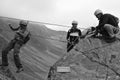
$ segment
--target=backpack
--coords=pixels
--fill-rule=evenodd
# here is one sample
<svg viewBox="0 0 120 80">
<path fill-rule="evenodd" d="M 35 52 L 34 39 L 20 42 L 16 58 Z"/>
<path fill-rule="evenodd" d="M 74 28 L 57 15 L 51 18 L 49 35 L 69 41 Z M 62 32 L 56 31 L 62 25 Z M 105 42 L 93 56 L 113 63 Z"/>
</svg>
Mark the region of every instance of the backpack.
<svg viewBox="0 0 120 80">
<path fill-rule="evenodd" d="M 119 23 L 119 18 L 118 17 L 114 17 L 116 22 L 117 22 L 118 25 Z"/>
</svg>

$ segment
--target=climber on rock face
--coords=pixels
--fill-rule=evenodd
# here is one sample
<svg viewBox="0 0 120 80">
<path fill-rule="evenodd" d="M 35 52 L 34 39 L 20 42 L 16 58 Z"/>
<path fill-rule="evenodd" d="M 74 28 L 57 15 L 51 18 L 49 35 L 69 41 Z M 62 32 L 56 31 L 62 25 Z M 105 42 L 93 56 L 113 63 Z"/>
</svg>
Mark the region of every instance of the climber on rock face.
<svg viewBox="0 0 120 80">
<path fill-rule="evenodd" d="M 30 33 L 27 29 L 27 27 L 28 21 L 22 21 L 24 20 L 20 21 L 19 26 L 18 28 L 13 28 L 10 23 L 9 26 L 14 32 L 15 30 L 15 36 L 14 37 L 2 51 L 2 62 L 1 66 L 3 67 L 8 66 L 8 60 L 7 56 L 9 52 L 13 49 L 14 61 L 17 68 L 17 69 L 16 73 L 17 72 L 23 71 L 23 67 L 20 60 L 19 56 L 20 48 L 28 42 L 30 38 Z"/>
<path fill-rule="evenodd" d="M 98 34 L 97 33 L 103 34 L 101 35 L 109 39 L 113 39 L 116 38 L 116 35 L 119 31 L 119 27 L 118 22 L 119 24 L 119 18 L 116 17 L 116 16 L 109 14 L 103 14 L 103 12 L 101 10 L 97 9 L 94 14 L 98 19 L 99 21 L 98 27 L 97 25 L 96 30 L 96 34 L 95 32 L 94 36 Z"/>
<path fill-rule="evenodd" d="M 72 21 L 72 28 L 68 30 L 66 40 L 67 38 L 68 43 L 67 44 L 67 52 L 69 52 L 75 45 L 76 44 L 79 42 L 79 39 L 81 35 L 81 29 L 80 31 L 77 27 L 78 23 L 77 21 Z"/>
</svg>

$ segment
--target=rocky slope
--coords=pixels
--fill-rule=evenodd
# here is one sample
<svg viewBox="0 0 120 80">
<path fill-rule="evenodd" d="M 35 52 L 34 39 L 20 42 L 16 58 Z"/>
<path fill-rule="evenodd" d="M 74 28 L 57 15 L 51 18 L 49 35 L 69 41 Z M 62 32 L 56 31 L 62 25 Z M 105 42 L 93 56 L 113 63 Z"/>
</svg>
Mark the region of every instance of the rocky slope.
<svg viewBox="0 0 120 80">
<path fill-rule="evenodd" d="M 67 32 L 61 32 L 52 30 L 47 28 L 46 26 L 39 23 L 31 22 L 29 22 L 28 28 L 32 34 L 31 37 L 30 41 L 23 47 L 21 49 L 20 55 L 21 59 L 24 69 L 24 71 L 18 74 L 15 73 L 16 69 L 15 65 L 14 64 L 13 56 L 12 51 L 10 52 L 8 56 L 9 60 L 9 65 L 8 69 L 9 73 L 7 72 L 2 72 L 1 68 L 0 70 L 0 80 L 45 80 L 47 77 L 48 72 L 51 65 L 52 66 L 64 53 L 65 46 L 66 44 L 62 42 L 59 42 L 64 40 L 62 39 L 65 39 L 63 35 L 67 34 L 65 33 Z M 10 19 L 2 17 L 0 19 L 0 51 L 4 48 L 11 39 L 13 39 L 14 35 L 14 31 L 13 33 L 8 26 L 9 23 L 11 23 L 13 27 L 14 27 L 18 26 L 19 22 L 19 20 L 14 19 Z M 1 59 L 1 52 L 0 54 L 0 61 Z M 11 76 L 7 76 L 8 73 Z M 1 64 L 1 60 L 0 62 Z M 4 75 L 5 74 L 7 75 Z M 14 76 L 14 79 L 13 78 Z"/>
<path fill-rule="evenodd" d="M 64 57 L 63 57 L 56 62 L 51 68 L 50 72 L 49 73 L 48 80 L 120 80 L 120 39 L 115 39 L 117 40 L 108 43 L 108 39 L 107 42 L 102 38 L 104 37 L 93 38 L 89 37 L 91 38 L 81 39 L 79 43 L 80 44 L 77 44 L 75 48 L 68 54 L 64 55 Z M 70 68 L 70 72 L 57 72 L 57 68 L 59 67 L 68 67 Z M 118 38 L 120 37 L 120 35 L 117 35 Z"/>
</svg>

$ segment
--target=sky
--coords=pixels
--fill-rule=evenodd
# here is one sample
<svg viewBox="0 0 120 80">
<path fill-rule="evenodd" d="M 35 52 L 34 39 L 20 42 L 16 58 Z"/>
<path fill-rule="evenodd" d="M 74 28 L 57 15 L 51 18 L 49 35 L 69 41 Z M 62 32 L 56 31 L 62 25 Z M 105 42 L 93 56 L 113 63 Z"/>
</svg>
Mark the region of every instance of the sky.
<svg viewBox="0 0 120 80">
<path fill-rule="evenodd" d="M 74 20 L 78 21 L 79 25 L 77 26 L 80 28 L 87 28 L 91 26 L 96 26 L 98 24 L 98 20 L 97 19 L 94 15 L 94 11 L 97 9 L 101 9 L 103 12 L 104 13 L 110 13 L 120 18 L 120 0 L 0 0 L 0 16 L 14 18 L 27 20 L 41 22 L 49 23 L 54 24 L 64 25 L 71 26 L 71 22 Z M 71 27 L 66 28 L 68 27 L 55 26 L 51 25 L 46 25 L 46 26 L 55 30 L 66 30 L 70 28 Z"/>
</svg>

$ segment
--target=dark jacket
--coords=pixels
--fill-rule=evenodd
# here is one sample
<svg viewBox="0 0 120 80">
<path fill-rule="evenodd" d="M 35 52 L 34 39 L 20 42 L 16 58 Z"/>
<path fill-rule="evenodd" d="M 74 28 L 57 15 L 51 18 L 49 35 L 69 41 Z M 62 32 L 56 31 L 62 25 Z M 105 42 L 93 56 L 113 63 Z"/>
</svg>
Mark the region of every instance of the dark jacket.
<svg viewBox="0 0 120 80">
<path fill-rule="evenodd" d="M 73 41 L 78 42 L 79 39 L 81 35 L 81 30 L 80 30 L 77 28 L 73 29 L 72 27 L 69 31 L 68 29 L 67 37 L 65 38 L 71 42 L 75 42 Z M 71 35 L 75 33 L 79 34 L 77 35 L 79 36 L 73 36 Z"/>
<path fill-rule="evenodd" d="M 25 44 L 30 40 L 30 36 L 31 36 L 30 32 L 27 31 L 27 35 L 25 37 L 24 34 L 26 33 L 21 33 L 20 28 L 21 27 L 15 28 L 14 29 L 11 25 L 10 28 L 14 31 L 16 31 L 15 38 L 14 39 L 19 41 L 23 43 L 24 44 Z"/>
<path fill-rule="evenodd" d="M 98 24 L 97 29 L 101 30 L 105 24 L 108 24 L 113 25 L 113 26 L 118 28 L 118 21 L 115 19 L 118 18 L 110 14 L 105 14 L 103 15 L 102 15 L 99 21 L 99 26 Z"/>
</svg>

